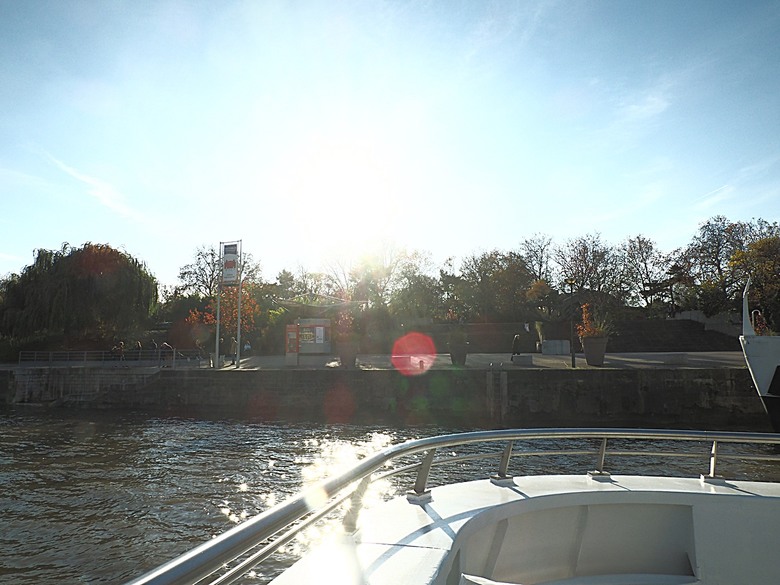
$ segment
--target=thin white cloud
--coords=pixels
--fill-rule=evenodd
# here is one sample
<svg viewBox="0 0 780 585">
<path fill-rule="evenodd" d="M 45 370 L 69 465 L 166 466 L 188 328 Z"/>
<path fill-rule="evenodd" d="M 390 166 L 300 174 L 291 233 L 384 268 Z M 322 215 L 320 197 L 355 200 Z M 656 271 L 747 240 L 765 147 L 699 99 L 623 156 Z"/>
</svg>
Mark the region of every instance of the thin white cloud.
<svg viewBox="0 0 780 585">
<path fill-rule="evenodd" d="M 1 252 L 0 253 L 0 261 L 4 261 L 23 262 L 25 259 L 18 255 Z"/>
<path fill-rule="evenodd" d="M 483 4 L 474 4 L 484 9 L 484 17 L 479 20 L 469 38 L 466 55 L 468 59 L 483 58 L 486 51 L 497 50 L 515 52 L 524 50 L 538 32 L 548 14 L 559 4 L 558 0 L 536 0 L 538 1 L 513 4 L 503 3 Z"/>
<path fill-rule="evenodd" d="M 673 81 L 674 77 L 667 74 L 658 78 L 650 85 L 637 91 L 621 91 L 618 98 L 616 116 L 617 124 L 633 124 L 642 123 L 651 120 L 664 113 L 672 104 L 672 90 L 677 84 Z"/>
<path fill-rule="evenodd" d="M 636 217 L 646 209 L 653 209 L 659 206 L 659 202 L 664 200 L 668 195 L 665 187 L 662 183 L 658 182 L 645 185 L 640 188 L 623 199 L 622 203 L 605 207 L 601 212 L 589 216 L 589 223 L 604 228 L 608 224 L 617 224 L 623 222 L 628 218 Z"/>
<path fill-rule="evenodd" d="M 657 116 L 665 111 L 670 106 L 670 101 L 665 92 L 658 90 L 653 91 L 640 97 L 631 103 L 623 107 L 620 117 L 625 121 L 643 121 Z"/>
<path fill-rule="evenodd" d="M 762 177 L 768 173 L 772 168 L 780 162 L 780 155 L 774 154 L 757 161 L 752 164 L 741 167 L 738 174 L 740 180 L 752 180 L 756 178 Z"/>
<path fill-rule="evenodd" d="M 131 208 L 125 203 L 123 195 L 112 185 L 104 181 L 81 172 L 58 159 L 47 153 L 46 156 L 61 170 L 71 177 L 87 186 L 87 193 L 102 205 L 124 217 L 136 220 L 143 220 L 143 216 Z"/>
<path fill-rule="evenodd" d="M 700 209 L 706 209 L 731 198 L 734 188 L 729 184 L 725 184 L 720 187 L 702 195 L 694 200 L 694 205 Z"/>
<path fill-rule="evenodd" d="M 692 204 L 698 209 L 705 210 L 728 201 L 734 202 L 738 195 L 740 209 L 745 209 L 771 202 L 776 202 L 779 189 L 778 182 L 771 177 L 771 169 L 780 162 L 780 155 L 771 155 L 741 167 L 734 173 L 729 182 L 694 199 Z"/>
<path fill-rule="evenodd" d="M 0 275 L 5 276 L 9 275 L 14 272 L 18 273 L 20 271 L 18 267 L 23 265 L 30 260 L 17 254 L 9 253 L 0 251 Z M 0 224 L 5 222 L 5 220 L 0 220 Z"/>
<path fill-rule="evenodd" d="M 23 186 L 46 187 L 50 186 L 49 182 L 42 178 L 28 173 L 7 168 L 0 168 L 0 191 L 7 185 L 12 187 Z"/>
<path fill-rule="evenodd" d="M 653 129 L 658 120 L 674 103 L 669 81 L 659 80 L 655 85 L 643 91 L 635 92 L 626 92 L 621 88 L 610 93 L 610 89 L 602 84 L 598 84 L 606 102 L 613 104 L 609 116 L 609 120 L 601 131 L 594 134 L 593 146 L 612 153 L 618 152 L 634 146 L 642 142 L 647 133 Z"/>
<path fill-rule="evenodd" d="M 732 190 L 739 193 L 739 203 L 742 210 L 755 208 L 761 216 L 776 214 L 777 203 L 780 199 L 780 183 L 777 179 L 775 169 L 780 161 L 780 155 L 772 153 L 753 162 L 739 168 L 730 182 L 733 186 Z"/>
</svg>

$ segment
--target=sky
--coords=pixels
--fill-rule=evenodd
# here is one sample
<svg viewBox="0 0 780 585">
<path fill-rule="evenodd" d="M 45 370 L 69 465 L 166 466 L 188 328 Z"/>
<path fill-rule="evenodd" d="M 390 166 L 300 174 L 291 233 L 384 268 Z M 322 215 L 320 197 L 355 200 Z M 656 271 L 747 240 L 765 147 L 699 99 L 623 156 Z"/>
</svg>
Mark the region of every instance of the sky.
<svg viewBox="0 0 780 585">
<path fill-rule="evenodd" d="M 387 247 L 427 253 L 434 264 L 492 250 L 517 250 L 524 239 L 543 233 L 557 243 L 595 232 L 612 245 L 642 234 L 666 253 L 691 241 L 701 223 L 719 214 L 733 221 L 780 220 L 780 1 L 580 0 L 553 1 L 427 0 L 369 1 L 0 0 L 0 277 L 33 263 L 34 250 L 107 243 L 144 262 L 162 284 L 175 285 L 180 267 L 193 261 L 197 248 L 237 240 L 261 265 L 264 279 L 273 281 L 281 269 L 317 271 Z"/>
</svg>

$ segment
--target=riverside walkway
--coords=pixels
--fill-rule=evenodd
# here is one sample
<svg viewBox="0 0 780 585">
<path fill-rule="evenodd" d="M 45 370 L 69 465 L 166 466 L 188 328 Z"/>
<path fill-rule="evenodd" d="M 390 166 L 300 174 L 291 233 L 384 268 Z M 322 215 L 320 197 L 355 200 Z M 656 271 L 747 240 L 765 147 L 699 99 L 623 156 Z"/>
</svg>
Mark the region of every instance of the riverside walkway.
<svg viewBox="0 0 780 585">
<path fill-rule="evenodd" d="M 582 353 L 576 354 L 575 362 L 577 368 L 588 369 L 694 368 L 746 368 L 743 352 L 670 352 L 648 353 L 606 353 L 604 366 L 600 368 L 588 366 Z M 520 354 L 511 362 L 509 353 L 471 353 L 467 355 L 466 367 L 478 369 L 500 368 L 505 369 L 539 368 L 544 369 L 571 369 L 571 355 L 548 355 L 537 353 Z M 240 369 L 317 369 L 336 368 L 340 366 L 337 356 L 302 355 L 298 366 L 286 365 L 284 355 L 271 356 L 251 356 L 241 359 Z M 392 356 L 385 354 L 358 354 L 356 369 L 369 370 L 386 370 L 393 369 Z M 460 366 L 452 366 L 449 354 L 440 353 L 435 355 L 428 369 L 456 369 Z M 421 360 L 431 360 L 430 356 L 410 356 L 410 363 L 415 364 Z M 221 370 L 235 370 L 236 366 L 227 364 Z"/>
<path fill-rule="evenodd" d="M 190 350 L 175 351 L 176 359 L 166 358 L 158 352 L 144 352 L 140 355 L 128 355 L 127 359 L 121 361 L 106 352 L 23 352 L 18 364 L 8 364 L 0 369 L 54 367 L 140 368 L 205 369 L 210 368 L 209 360 Z M 607 353 L 602 367 L 588 366 L 582 353 L 575 354 L 576 369 L 712 368 L 746 368 L 743 354 L 739 351 L 721 351 L 717 352 L 679 352 Z M 510 361 L 511 353 L 468 353 L 465 367 L 476 369 L 571 369 L 571 356 L 534 353 L 520 354 Z M 229 361 L 221 367 L 220 371 L 249 370 L 301 369 L 303 370 L 340 368 L 339 357 L 332 355 L 300 355 L 297 365 L 288 364 L 284 355 L 254 355 L 241 358 L 240 366 L 231 365 Z M 443 370 L 460 368 L 452 364 L 448 352 L 429 356 L 408 355 L 409 368 L 423 362 L 423 369 Z M 358 354 L 356 370 L 394 370 L 393 356 L 386 354 Z"/>
</svg>

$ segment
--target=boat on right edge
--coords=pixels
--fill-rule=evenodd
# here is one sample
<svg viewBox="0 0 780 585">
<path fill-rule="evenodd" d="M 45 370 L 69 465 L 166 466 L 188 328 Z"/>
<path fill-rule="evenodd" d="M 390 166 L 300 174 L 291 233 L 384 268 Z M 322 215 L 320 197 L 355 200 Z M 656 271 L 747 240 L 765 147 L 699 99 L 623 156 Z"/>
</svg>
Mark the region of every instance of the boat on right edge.
<svg viewBox="0 0 780 585">
<path fill-rule="evenodd" d="M 769 416 L 772 427 L 775 432 L 780 432 L 780 336 L 774 335 L 757 335 L 755 319 L 761 314 L 756 311 L 751 315 L 748 300 L 748 292 L 750 284 L 749 278 L 743 292 L 742 323 L 742 334 L 739 338 L 748 369 L 761 400 Z"/>
</svg>

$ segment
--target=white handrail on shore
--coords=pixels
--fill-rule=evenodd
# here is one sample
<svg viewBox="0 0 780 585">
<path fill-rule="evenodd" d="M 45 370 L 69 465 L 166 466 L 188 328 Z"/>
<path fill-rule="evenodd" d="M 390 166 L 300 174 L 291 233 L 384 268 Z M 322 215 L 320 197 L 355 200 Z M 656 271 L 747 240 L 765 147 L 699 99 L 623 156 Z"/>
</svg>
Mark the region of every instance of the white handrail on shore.
<svg viewBox="0 0 780 585">
<path fill-rule="evenodd" d="M 19 366 L 52 367 L 75 366 L 108 367 L 126 366 L 131 367 L 168 366 L 174 368 L 197 368 L 208 362 L 208 358 L 204 358 L 199 350 L 193 350 L 165 349 L 134 349 L 124 350 L 121 354 L 111 351 L 19 351 Z"/>
</svg>

